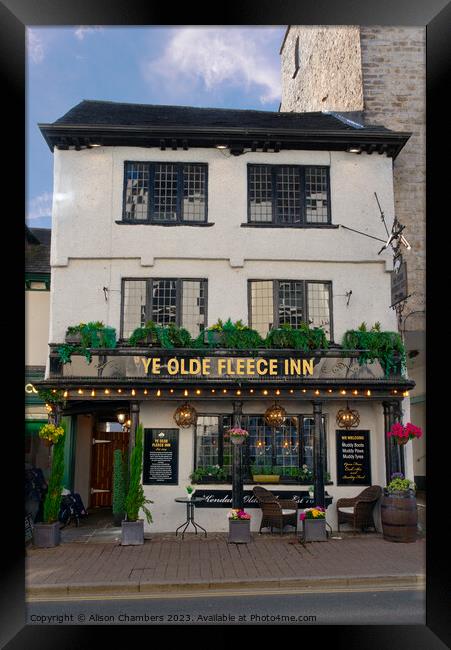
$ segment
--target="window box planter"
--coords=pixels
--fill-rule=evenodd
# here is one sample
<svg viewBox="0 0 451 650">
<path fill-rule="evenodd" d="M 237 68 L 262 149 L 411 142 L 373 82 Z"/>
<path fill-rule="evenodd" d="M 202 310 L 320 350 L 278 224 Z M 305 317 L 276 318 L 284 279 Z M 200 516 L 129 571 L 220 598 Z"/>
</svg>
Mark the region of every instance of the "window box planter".
<svg viewBox="0 0 451 650">
<path fill-rule="evenodd" d="M 250 524 L 251 519 L 247 519 L 235 520 L 229 519 L 229 537 L 228 539 L 229 543 L 251 543 Z"/>
<path fill-rule="evenodd" d="M 273 483 L 271 484 L 279 483 L 280 479 L 280 475 L 264 475 L 254 474 L 256 475 L 252 475 L 253 481 L 257 483 Z"/>
<path fill-rule="evenodd" d="M 61 539 L 60 530 L 60 521 L 50 523 L 35 523 L 33 527 L 33 543 L 35 547 L 42 548 L 54 547 L 60 544 Z"/>
<path fill-rule="evenodd" d="M 326 518 L 322 519 L 306 519 L 302 522 L 303 524 L 303 542 L 322 541 L 327 541 L 326 522 Z"/>
<path fill-rule="evenodd" d="M 204 333 L 204 342 L 207 344 L 211 343 L 215 345 L 219 345 L 221 343 L 222 337 L 222 332 L 220 331 L 205 330 Z"/>
<path fill-rule="evenodd" d="M 122 521 L 121 545 L 140 545 L 144 544 L 144 520 L 140 520 L 136 521 Z"/>
<path fill-rule="evenodd" d="M 82 341 L 81 333 L 77 331 L 77 333 L 66 334 L 65 339 L 66 344 L 71 344 L 80 345 Z"/>
</svg>

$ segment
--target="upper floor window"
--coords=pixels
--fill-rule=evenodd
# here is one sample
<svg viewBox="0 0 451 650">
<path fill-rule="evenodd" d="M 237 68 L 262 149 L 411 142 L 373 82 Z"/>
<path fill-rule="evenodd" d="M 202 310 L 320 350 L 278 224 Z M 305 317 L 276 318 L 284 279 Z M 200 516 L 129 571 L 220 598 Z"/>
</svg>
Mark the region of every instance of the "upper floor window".
<svg viewBox="0 0 451 650">
<path fill-rule="evenodd" d="M 207 221 L 207 165 L 200 163 L 185 163 L 125 162 L 123 221 L 140 221 L 154 223 L 203 222 Z"/>
<path fill-rule="evenodd" d="M 122 284 L 122 299 L 121 338 L 128 338 L 136 328 L 144 326 L 146 322 L 151 320 L 160 325 L 168 325 L 172 323 L 186 328 L 194 338 L 204 329 L 206 321 L 206 302 L 207 280 L 199 279 L 150 279 L 123 279 Z"/>
<path fill-rule="evenodd" d="M 329 168 L 324 166 L 254 165 L 248 165 L 248 222 L 258 224 L 274 224 L 282 226 L 305 226 L 331 223 L 330 212 L 330 195 Z"/>
<path fill-rule="evenodd" d="M 332 282 L 326 282 L 299 280 L 250 280 L 249 285 L 249 318 L 250 326 L 257 330 L 263 336 L 271 329 L 286 323 L 297 329 L 302 321 L 313 327 L 323 327 L 328 337 L 332 337 L 331 313 L 332 295 Z"/>
</svg>

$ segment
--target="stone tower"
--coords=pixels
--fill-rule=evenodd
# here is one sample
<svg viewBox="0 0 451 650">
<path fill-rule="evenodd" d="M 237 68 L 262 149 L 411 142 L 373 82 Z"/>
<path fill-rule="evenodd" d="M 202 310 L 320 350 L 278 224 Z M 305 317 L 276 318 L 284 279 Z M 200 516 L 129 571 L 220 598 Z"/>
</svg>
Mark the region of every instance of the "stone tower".
<svg viewBox="0 0 451 650">
<path fill-rule="evenodd" d="M 425 383 L 424 379 L 425 349 L 425 171 L 426 63 L 425 52 L 426 36 L 424 27 L 358 26 L 288 26 L 281 49 L 282 95 L 280 111 L 330 111 L 354 113 L 354 118 L 372 124 L 381 125 L 393 130 L 413 133 L 408 142 L 394 162 L 395 214 L 405 229 L 403 233 L 411 245 L 411 251 L 403 250 L 404 259 L 407 263 L 409 298 L 404 309 L 401 328 L 407 349 L 411 357 L 408 361 L 409 374 L 417 383 L 411 402 L 411 420 L 425 430 Z M 415 475 L 425 476 L 424 438 L 415 442 Z M 375 204 L 374 228 L 367 231 L 384 238 L 385 233 Z"/>
</svg>

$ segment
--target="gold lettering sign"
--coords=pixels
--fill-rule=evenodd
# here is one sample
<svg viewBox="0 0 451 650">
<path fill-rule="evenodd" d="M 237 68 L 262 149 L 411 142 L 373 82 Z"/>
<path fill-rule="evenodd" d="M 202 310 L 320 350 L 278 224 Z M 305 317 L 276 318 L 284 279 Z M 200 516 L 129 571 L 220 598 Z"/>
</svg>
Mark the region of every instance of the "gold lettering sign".
<svg viewBox="0 0 451 650">
<path fill-rule="evenodd" d="M 241 357 L 210 357 L 196 358 L 172 357 L 166 360 L 156 357 L 140 358 L 146 375 L 158 375 L 162 374 L 192 376 L 200 378 L 209 377 L 219 377 L 223 376 L 232 377 L 239 376 L 244 377 L 273 376 L 289 376 L 293 377 L 313 375 L 314 367 L 314 359 L 287 359 L 281 360 L 274 358 L 267 359 L 263 358 Z"/>
</svg>

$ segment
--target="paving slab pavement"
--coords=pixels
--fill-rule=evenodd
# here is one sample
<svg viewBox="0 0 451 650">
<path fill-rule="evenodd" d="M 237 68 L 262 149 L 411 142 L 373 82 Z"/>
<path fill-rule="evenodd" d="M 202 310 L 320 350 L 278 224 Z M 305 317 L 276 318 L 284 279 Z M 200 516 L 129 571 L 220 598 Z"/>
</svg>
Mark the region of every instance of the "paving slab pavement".
<svg viewBox="0 0 451 650">
<path fill-rule="evenodd" d="M 229 544 L 226 533 L 209 533 L 207 538 L 190 533 L 183 540 L 172 533 L 152 534 L 142 546 L 122 546 L 110 529 L 108 541 L 79 536 L 77 541 L 67 541 L 57 547 L 46 549 L 28 547 L 26 554 L 26 592 L 28 598 L 61 597 L 80 597 L 84 595 L 146 594 L 196 591 L 262 589 L 346 589 L 371 586 L 393 588 L 423 588 L 425 579 L 425 538 L 420 535 L 415 543 L 394 543 L 384 540 L 382 535 L 369 533 L 361 535 L 337 533 L 326 542 L 313 542 L 302 545 L 295 534 L 276 535 L 252 533 L 252 542 L 248 544 Z"/>
</svg>

